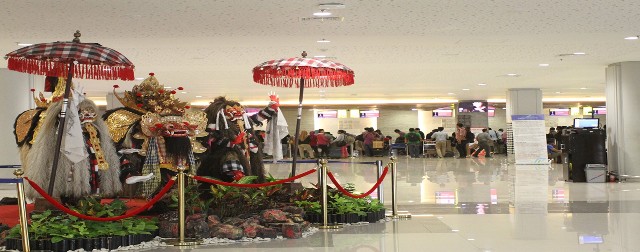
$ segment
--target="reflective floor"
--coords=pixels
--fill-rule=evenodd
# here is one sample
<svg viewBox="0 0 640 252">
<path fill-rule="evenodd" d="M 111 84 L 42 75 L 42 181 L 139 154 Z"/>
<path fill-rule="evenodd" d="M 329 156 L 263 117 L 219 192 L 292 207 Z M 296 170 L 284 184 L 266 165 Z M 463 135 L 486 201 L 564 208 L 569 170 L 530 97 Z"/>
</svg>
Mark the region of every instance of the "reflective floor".
<svg viewBox="0 0 640 252">
<path fill-rule="evenodd" d="M 372 224 L 347 226 L 338 230 L 318 232 L 307 238 L 296 240 L 278 240 L 268 242 L 202 246 L 186 250 L 203 251 L 371 251 L 467 251 L 476 252 L 493 251 L 640 251 L 640 239 L 634 236 L 640 233 L 640 183 L 564 183 L 562 166 L 557 164 L 537 166 L 527 165 L 520 166 L 508 165 L 505 156 L 497 155 L 490 159 L 470 159 L 398 158 L 398 208 L 402 213 L 411 212 L 412 218 Z M 359 191 L 366 191 L 376 183 L 376 166 L 372 164 L 352 164 L 330 163 L 329 169 L 341 183 L 353 183 Z M 275 177 L 286 177 L 291 171 L 291 164 L 267 164 L 267 171 Z M 385 178 L 383 194 L 385 203 L 391 209 L 391 176 Z M 390 161 L 387 157 L 334 160 L 368 162 L 382 160 L 384 167 Z M 316 183 L 318 177 L 314 174 L 301 179 L 302 184 Z M 313 168 L 315 164 L 300 164 L 297 170 L 298 174 Z M 154 250 L 179 250 L 176 248 L 159 248 Z M 8 188 L 1 193 L 10 193 Z"/>
</svg>

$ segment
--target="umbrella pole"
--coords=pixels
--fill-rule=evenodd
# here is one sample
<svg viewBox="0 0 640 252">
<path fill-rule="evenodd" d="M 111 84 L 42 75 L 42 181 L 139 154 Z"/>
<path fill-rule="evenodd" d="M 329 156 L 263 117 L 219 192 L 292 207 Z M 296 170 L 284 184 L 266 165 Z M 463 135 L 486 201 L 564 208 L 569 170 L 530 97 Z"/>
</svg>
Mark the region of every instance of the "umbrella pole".
<svg viewBox="0 0 640 252">
<path fill-rule="evenodd" d="M 54 158 L 51 171 L 50 180 L 47 193 L 52 196 L 54 196 L 53 193 L 54 185 L 56 177 L 57 169 L 58 164 L 61 153 L 60 153 L 62 141 L 66 119 L 66 113 L 69 106 L 69 100 L 71 84 L 73 76 L 74 64 L 73 62 L 69 62 L 68 73 L 66 81 L 63 103 L 59 117 L 60 117 L 58 125 L 57 133 L 57 137 Z"/>
<path fill-rule="evenodd" d="M 299 137 L 301 120 L 302 110 L 303 95 L 304 89 L 304 79 L 300 77 L 300 86 L 299 101 L 297 115 L 296 126 L 293 150 L 295 154 L 294 156 L 293 154 L 291 177 L 295 176 L 296 174 L 296 166 L 298 149 Z"/>
</svg>

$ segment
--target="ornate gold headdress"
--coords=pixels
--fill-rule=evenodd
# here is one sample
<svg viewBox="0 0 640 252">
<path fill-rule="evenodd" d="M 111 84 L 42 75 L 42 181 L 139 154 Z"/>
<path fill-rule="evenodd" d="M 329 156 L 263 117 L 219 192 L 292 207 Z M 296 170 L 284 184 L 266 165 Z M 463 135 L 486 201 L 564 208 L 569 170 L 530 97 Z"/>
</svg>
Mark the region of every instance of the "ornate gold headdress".
<svg viewBox="0 0 640 252">
<path fill-rule="evenodd" d="M 49 105 L 53 102 L 54 102 L 58 101 L 63 98 L 64 93 L 65 89 L 66 81 L 65 79 L 60 77 L 61 78 L 57 78 L 57 82 L 55 86 L 55 88 L 50 99 L 48 100 L 45 98 L 42 92 L 39 92 L 39 94 L 37 98 L 35 94 L 36 89 L 32 89 L 30 90 L 32 93 L 33 99 L 35 103 L 38 108 L 48 108 Z M 72 87 L 73 89 L 73 85 L 72 83 Z"/>
<path fill-rule="evenodd" d="M 158 80 L 154 77 L 154 73 L 150 73 L 148 78 L 145 79 L 142 83 L 135 85 L 131 91 L 125 91 L 123 97 L 120 97 L 117 93 L 115 89 L 119 87 L 118 85 L 114 85 L 114 94 L 119 101 L 126 107 L 142 113 L 146 113 L 148 112 L 157 114 L 161 116 L 170 116 L 175 115 L 179 116 L 184 114 L 185 110 L 189 108 L 186 102 L 181 102 L 176 98 L 173 97 L 177 90 L 183 90 L 182 86 L 174 90 L 165 90 L 163 85 L 159 84 Z"/>
</svg>

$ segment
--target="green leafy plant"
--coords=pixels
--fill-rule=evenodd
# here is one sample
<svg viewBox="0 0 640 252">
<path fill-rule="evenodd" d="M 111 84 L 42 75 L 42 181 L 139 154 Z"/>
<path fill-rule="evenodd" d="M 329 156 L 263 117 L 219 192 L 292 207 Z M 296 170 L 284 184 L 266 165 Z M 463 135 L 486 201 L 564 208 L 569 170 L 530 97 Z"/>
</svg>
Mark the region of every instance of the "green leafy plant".
<svg viewBox="0 0 640 252">
<path fill-rule="evenodd" d="M 92 197 L 84 197 L 77 202 L 75 206 L 71 206 L 71 209 L 79 213 L 86 215 L 98 217 L 109 217 L 118 216 L 124 214 L 128 209 L 125 203 L 119 199 L 115 199 L 109 203 L 105 204 L 101 204 L 100 198 Z"/>
<path fill-rule="evenodd" d="M 303 208 L 306 211 L 304 212 L 319 214 L 321 213 L 321 206 L 319 202 L 315 201 L 314 202 L 308 201 L 296 201 L 295 204 L 299 207 Z"/>
</svg>

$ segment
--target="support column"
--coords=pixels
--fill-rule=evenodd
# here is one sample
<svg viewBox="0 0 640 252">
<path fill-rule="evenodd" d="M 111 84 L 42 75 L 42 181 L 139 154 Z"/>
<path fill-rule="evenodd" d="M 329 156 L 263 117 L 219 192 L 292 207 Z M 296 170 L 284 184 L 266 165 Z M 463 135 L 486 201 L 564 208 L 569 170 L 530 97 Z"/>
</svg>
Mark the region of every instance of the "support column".
<svg viewBox="0 0 640 252">
<path fill-rule="evenodd" d="M 506 131 L 507 137 L 507 149 L 508 163 L 515 163 L 515 157 L 512 121 L 512 115 L 543 115 L 542 92 L 540 89 L 528 88 L 518 88 L 516 89 L 508 89 L 506 96 L 506 119 L 507 127 Z"/>
<path fill-rule="evenodd" d="M 507 108 L 506 113 L 507 113 L 506 117 L 507 123 L 511 123 L 511 115 L 524 115 L 543 114 L 542 97 L 542 91 L 539 89 L 533 89 L 523 88 L 521 89 L 510 89 L 507 91 L 506 108 Z"/>
<path fill-rule="evenodd" d="M 640 108 L 640 62 L 620 62 L 608 66 L 606 70 L 606 99 L 607 113 L 606 122 L 608 170 L 612 171 L 616 171 L 621 175 L 640 176 L 640 156 L 636 153 L 640 145 L 640 139 L 639 135 L 640 119 L 637 108 Z"/>
</svg>

